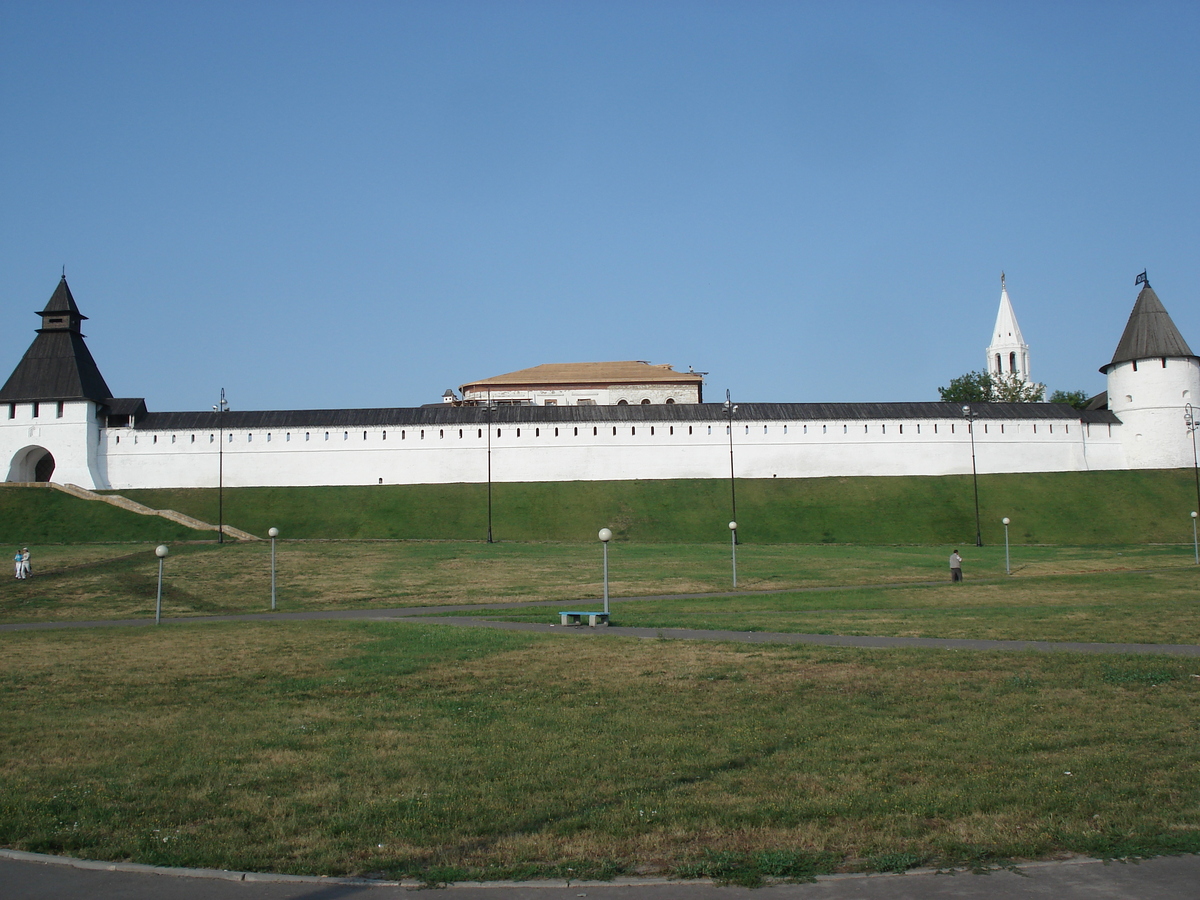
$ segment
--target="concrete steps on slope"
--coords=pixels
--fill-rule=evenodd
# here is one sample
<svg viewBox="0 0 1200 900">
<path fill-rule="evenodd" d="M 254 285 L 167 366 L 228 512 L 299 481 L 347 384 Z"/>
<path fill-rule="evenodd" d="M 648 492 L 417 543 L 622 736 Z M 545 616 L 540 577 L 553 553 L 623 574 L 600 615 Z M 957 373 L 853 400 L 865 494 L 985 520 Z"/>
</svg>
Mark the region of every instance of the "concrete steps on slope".
<svg viewBox="0 0 1200 900">
<path fill-rule="evenodd" d="M 171 509 L 155 509 L 118 494 L 101 494 L 73 484 L 52 483 L 46 483 L 47 487 L 64 492 L 81 499 L 104 502 L 137 514 L 159 516 L 198 531 L 223 531 L 224 535 L 240 541 L 257 541 L 261 538 L 227 524 L 222 528 Z"/>
</svg>

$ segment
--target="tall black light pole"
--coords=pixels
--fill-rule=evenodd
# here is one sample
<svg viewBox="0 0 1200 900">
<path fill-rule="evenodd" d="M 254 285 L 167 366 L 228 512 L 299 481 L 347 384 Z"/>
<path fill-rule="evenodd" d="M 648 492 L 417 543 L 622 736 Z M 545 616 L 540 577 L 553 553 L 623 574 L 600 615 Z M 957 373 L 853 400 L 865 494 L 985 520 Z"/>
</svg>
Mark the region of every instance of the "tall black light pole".
<svg viewBox="0 0 1200 900">
<path fill-rule="evenodd" d="M 223 447 L 224 443 L 223 432 L 223 413 L 228 411 L 229 405 L 226 399 L 225 389 L 221 387 L 219 403 L 211 408 L 217 415 L 219 430 L 218 440 L 219 460 L 218 505 L 218 543 L 222 545 L 224 541 L 223 518 Z"/>
<path fill-rule="evenodd" d="M 967 421 L 971 444 L 972 469 L 974 490 L 975 516 L 977 529 L 976 544 L 977 548 L 983 546 L 981 535 L 978 488 L 975 447 L 973 424 L 975 417 L 970 405 L 963 405 L 962 412 Z"/>
<path fill-rule="evenodd" d="M 492 518 L 492 488 L 491 465 L 492 412 L 494 408 L 489 391 L 487 393 L 486 407 L 487 413 L 487 496 L 488 514 L 487 543 L 493 543 Z"/>
<path fill-rule="evenodd" d="M 1197 452 L 1196 431 L 1200 424 L 1196 418 L 1194 409 L 1190 403 L 1185 405 L 1185 422 L 1192 439 L 1194 468 L 1197 498 L 1197 505 L 1196 509 L 1200 511 L 1200 465 L 1197 460 Z"/>
<path fill-rule="evenodd" d="M 730 392 L 727 388 L 727 397 L 724 406 L 727 416 L 727 427 L 729 438 L 731 491 L 731 507 L 732 511 L 731 522 L 737 523 L 734 454 L 733 435 L 732 425 L 733 417 L 739 407 L 731 402 Z M 736 528 L 733 528 L 733 540 L 735 546 L 738 541 Z"/>
</svg>

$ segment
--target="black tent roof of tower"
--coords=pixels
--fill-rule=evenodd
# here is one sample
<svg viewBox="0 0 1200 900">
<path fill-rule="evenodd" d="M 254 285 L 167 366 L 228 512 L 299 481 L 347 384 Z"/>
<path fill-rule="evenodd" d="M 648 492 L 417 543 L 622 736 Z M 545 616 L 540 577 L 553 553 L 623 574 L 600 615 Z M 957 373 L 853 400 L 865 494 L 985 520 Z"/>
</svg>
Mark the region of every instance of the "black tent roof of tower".
<svg viewBox="0 0 1200 900">
<path fill-rule="evenodd" d="M 1111 361 L 1099 370 L 1105 373 L 1118 363 L 1155 358 L 1196 358 L 1152 288 L 1146 283 L 1137 298 L 1124 331 Z"/>
<path fill-rule="evenodd" d="M 66 400 L 107 401 L 112 395 L 85 342 L 79 325 L 87 318 L 80 313 L 64 276 L 60 281 L 45 308 L 36 313 L 42 317 L 42 326 L 21 360 L 0 391 L 0 401 L 9 402 Z"/>
</svg>

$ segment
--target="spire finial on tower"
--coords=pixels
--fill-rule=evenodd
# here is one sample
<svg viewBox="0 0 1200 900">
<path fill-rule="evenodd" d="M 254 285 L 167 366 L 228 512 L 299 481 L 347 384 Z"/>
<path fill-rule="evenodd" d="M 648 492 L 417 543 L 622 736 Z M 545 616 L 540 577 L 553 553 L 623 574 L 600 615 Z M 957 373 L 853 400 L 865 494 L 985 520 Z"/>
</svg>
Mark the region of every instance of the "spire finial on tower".
<svg viewBox="0 0 1200 900">
<path fill-rule="evenodd" d="M 1002 271 L 1001 276 L 1001 283 L 1002 291 L 1005 290 L 1005 275 L 1004 271 Z"/>
</svg>

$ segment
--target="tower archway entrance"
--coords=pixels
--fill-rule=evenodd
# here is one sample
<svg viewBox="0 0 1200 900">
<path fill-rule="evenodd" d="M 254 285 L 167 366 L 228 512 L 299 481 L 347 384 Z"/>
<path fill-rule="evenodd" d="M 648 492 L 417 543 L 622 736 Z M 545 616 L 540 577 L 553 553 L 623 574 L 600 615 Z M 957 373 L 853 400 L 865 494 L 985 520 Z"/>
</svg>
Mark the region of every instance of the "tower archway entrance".
<svg viewBox="0 0 1200 900">
<path fill-rule="evenodd" d="M 37 446 L 30 446 L 20 450 L 13 456 L 8 474 L 7 481 L 23 483 L 38 482 L 46 483 L 51 480 L 56 465 L 53 455 L 43 447 Z"/>
</svg>

